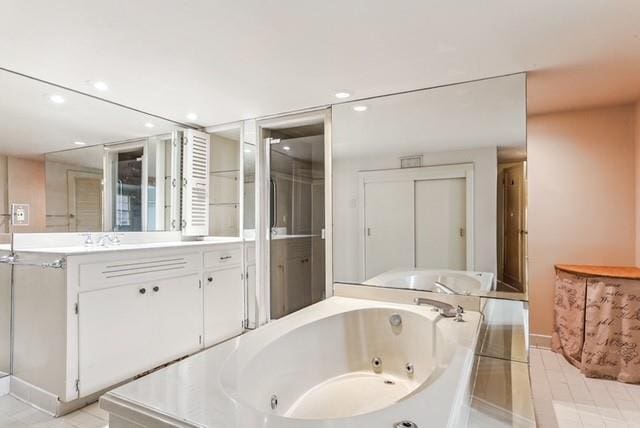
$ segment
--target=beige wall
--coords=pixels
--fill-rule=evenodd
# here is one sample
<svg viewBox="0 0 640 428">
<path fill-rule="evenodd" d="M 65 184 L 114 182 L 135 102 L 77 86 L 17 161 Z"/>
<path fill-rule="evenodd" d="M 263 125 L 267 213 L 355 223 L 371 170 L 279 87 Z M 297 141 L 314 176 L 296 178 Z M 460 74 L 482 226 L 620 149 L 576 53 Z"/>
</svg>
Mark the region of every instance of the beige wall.
<svg viewBox="0 0 640 428">
<path fill-rule="evenodd" d="M 620 107 L 566 112 L 528 117 L 529 213 L 529 250 L 531 329 L 532 334 L 551 335 L 553 326 L 554 263 L 621 265 L 634 265 L 636 244 L 635 185 L 636 180 L 635 159 L 635 106 Z"/>
<path fill-rule="evenodd" d="M 640 267 L 640 100 L 635 106 L 635 198 L 636 220 L 636 232 L 635 261 L 635 265 Z"/>
<path fill-rule="evenodd" d="M 45 173 L 44 162 L 41 161 L 9 157 L 7 162 L 8 180 L 8 200 L 9 206 L 13 203 L 26 203 L 30 204 L 30 222 L 29 226 L 15 226 L 15 232 L 44 232 L 46 224 L 45 205 Z"/>
</svg>

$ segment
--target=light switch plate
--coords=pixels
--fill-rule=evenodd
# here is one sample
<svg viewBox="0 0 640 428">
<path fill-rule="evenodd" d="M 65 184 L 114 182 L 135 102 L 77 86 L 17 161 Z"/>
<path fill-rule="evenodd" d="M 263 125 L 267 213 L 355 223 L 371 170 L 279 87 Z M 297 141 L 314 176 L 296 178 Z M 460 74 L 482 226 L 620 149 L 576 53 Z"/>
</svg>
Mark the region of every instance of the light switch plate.
<svg viewBox="0 0 640 428">
<path fill-rule="evenodd" d="M 11 219 L 12 225 L 17 226 L 29 226 L 29 214 L 30 204 L 19 204 L 13 203 L 11 206 Z"/>
</svg>

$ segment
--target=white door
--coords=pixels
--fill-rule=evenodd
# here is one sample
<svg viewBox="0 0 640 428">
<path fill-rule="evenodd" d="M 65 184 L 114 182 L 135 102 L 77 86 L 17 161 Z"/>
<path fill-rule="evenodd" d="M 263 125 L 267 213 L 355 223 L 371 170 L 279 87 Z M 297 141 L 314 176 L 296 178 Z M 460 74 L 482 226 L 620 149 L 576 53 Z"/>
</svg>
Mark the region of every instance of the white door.
<svg viewBox="0 0 640 428">
<path fill-rule="evenodd" d="M 205 346 L 210 346 L 242 333 L 245 314 L 244 291 L 241 266 L 209 272 L 206 276 L 204 288 L 204 340 Z"/>
<path fill-rule="evenodd" d="M 148 283 L 144 285 L 127 285 L 101 290 L 79 293 L 79 381 L 80 396 L 85 396 L 127 379 L 152 367 L 152 355 L 149 351 L 150 341 L 157 330 L 152 328 L 150 312 Z"/>
<path fill-rule="evenodd" d="M 365 274 L 367 279 L 394 268 L 412 268 L 414 260 L 413 252 L 414 246 L 413 214 L 413 181 L 391 181 L 387 182 L 369 182 L 364 185 L 364 208 Z"/>
<path fill-rule="evenodd" d="M 416 268 L 466 270 L 466 180 L 462 178 L 455 178 L 451 179 L 415 180 L 415 226 Z"/>
<path fill-rule="evenodd" d="M 194 352 L 201 348 L 203 315 L 202 310 L 202 290 L 200 286 L 200 274 L 195 274 L 155 281 L 148 284 L 149 303 L 152 307 L 151 312 L 151 329 L 148 333 L 152 339 L 146 352 L 150 355 L 152 367 L 165 363 Z"/>
</svg>

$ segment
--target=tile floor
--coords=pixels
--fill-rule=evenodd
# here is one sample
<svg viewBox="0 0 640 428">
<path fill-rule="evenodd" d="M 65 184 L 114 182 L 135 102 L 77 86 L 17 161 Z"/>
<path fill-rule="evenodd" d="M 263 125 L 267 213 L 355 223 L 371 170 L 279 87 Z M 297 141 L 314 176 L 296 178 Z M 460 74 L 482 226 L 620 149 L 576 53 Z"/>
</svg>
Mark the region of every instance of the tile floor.
<svg viewBox="0 0 640 428">
<path fill-rule="evenodd" d="M 0 428 L 103 428 L 108 427 L 108 415 L 95 403 L 82 409 L 59 418 L 54 418 L 42 412 L 31 407 L 19 400 L 9 395 L 5 395 L 0 398 Z"/>
<path fill-rule="evenodd" d="M 537 421 L 540 428 L 605 427 L 629 427 L 640 428 L 640 386 L 606 380 L 585 378 L 579 371 L 558 354 L 546 349 L 531 348 L 530 359 L 530 373 Z"/>
</svg>

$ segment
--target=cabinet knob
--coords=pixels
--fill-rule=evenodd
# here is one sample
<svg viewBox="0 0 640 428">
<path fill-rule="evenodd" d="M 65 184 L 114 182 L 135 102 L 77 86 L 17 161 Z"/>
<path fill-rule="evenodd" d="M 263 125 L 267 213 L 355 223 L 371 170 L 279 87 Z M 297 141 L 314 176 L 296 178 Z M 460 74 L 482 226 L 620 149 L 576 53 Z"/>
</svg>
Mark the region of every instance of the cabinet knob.
<svg viewBox="0 0 640 428">
<path fill-rule="evenodd" d="M 140 294 L 144 294 L 146 293 L 146 289 L 144 288 L 140 288 L 139 291 Z"/>
<path fill-rule="evenodd" d="M 212 277 L 208 277 L 207 280 L 207 281 L 211 283 L 213 280 L 213 278 Z"/>
<path fill-rule="evenodd" d="M 154 292 L 158 292 L 159 290 L 159 286 L 154 286 L 153 289 Z"/>
</svg>

